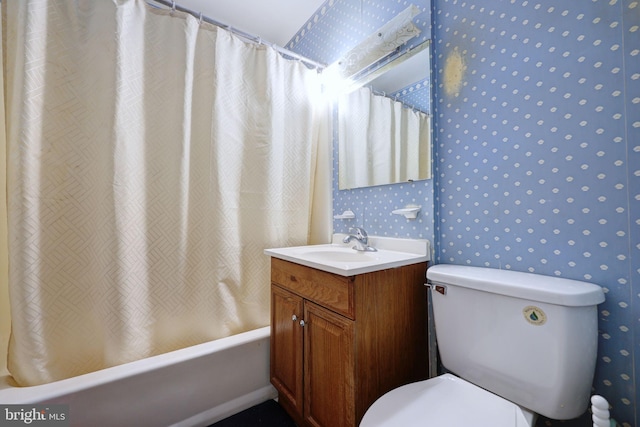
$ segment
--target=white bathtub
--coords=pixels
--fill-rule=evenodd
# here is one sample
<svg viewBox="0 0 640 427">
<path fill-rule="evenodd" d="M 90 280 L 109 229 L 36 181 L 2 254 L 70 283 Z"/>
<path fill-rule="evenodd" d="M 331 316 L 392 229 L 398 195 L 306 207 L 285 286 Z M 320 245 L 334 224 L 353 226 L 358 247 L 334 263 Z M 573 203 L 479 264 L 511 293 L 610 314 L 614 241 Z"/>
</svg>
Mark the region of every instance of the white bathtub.
<svg viewBox="0 0 640 427">
<path fill-rule="evenodd" d="M 11 387 L 4 376 L 0 384 L 0 404 L 64 403 L 69 405 L 70 425 L 79 427 L 94 426 L 116 427 L 161 426 L 206 426 L 257 404 L 276 397 L 277 393 L 269 381 L 269 341 L 270 327 L 263 328 L 91 373 L 44 385 L 29 387 Z"/>
</svg>

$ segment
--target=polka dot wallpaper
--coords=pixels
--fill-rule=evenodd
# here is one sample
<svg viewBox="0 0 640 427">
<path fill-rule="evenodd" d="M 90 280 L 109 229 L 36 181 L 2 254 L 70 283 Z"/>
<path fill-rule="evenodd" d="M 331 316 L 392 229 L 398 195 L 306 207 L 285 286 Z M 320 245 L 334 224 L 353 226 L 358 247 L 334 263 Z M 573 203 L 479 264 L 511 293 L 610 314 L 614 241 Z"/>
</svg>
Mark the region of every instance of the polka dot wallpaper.
<svg viewBox="0 0 640 427">
<path fill-rule="evenodd" d="M 604 286 L 607 300 L 599 308 L 599 350 L 594 388 L 612 404 L 612 415 L 623 426 L 640 426 L 638 374 L 640 370 L 640 3 L 636 0 L 497 0 L 489 2 L 465 0 L 433 0 L 429 30 L 432 36 L 432 60 L 434 175 L 432 180 L 344 191 L 337 190 L 337 161 L 334 148 L 334 215 L 351 208 L 357 215 L 353 220 L 334 220 L 334 231 L 343 232 L 353 225 L 363 225 L 370 234 L 429 239 L 434 243 L 434 262 L 475 265 L 517 270 L 588 281 Z M 287 47 L 328 64 L 406 6 L 402 0 L 329 0 L 296 36 Z M 409 220 L 390 212 L 411 203 L 422 207 L 417 220 Z M 362 21 L 346 20 L 348 10 L 358 14 Z"/>
<path fill-rule="evenodd" d="M 640 7 L 636 1 L 594 0 L 569 3 L 555 0 L 480 2 L 437 0 L 434 15 L 434 53 L 436 177 L 436 249 L 438 262 L 475 265 L 527 271 L 588 281 L 605 287 L 607 301 L 599 307 L 600 337 L 595 389 L 610 401 L 616 420 L 630 426 L 638 425 L 637 383 L 640 309 L 639 244 L 640 156 L 640 54 Z"/>
</svg>

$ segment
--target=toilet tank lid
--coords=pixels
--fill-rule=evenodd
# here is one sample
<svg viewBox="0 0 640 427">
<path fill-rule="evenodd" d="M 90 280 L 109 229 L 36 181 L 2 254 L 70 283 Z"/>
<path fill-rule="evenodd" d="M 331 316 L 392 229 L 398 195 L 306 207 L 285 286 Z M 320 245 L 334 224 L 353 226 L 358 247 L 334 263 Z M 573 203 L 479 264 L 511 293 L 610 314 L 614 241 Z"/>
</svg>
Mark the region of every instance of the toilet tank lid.
<svg viewBox="0 0 640 427">
<path fill-rule="evenodd" d="M 599 286 L 591 283 L 569 279 L 515 271 L 480 267 L 440 264 L 430 267 L 427 271 L 427 278 L 432 282 L 448 285 L 459 286 L 507 296 L 565 306 L 588 306 L 600 304 L 605 300 L 603 289 Z"/>
</svg>

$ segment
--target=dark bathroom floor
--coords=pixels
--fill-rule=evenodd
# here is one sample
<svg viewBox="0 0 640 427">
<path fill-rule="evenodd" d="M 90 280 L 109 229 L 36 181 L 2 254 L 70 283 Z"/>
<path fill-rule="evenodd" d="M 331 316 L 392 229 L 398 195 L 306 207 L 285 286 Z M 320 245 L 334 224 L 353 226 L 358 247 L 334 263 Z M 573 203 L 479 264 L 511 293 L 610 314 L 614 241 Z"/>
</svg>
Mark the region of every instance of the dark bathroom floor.
<svg viewBox="0 0 640 427">
<path fill-rule="evenodd" d="M 585 413 L 583 416 L 574 420 L 566 421 L 549 420 L 543 417 L 539 417 L 536 424 L 536 427 L 592 427 L 593 425 L 590 413 Z"/>
<path fill-rule="evenodd" d="M 295 423 L 275 400 L 269 400 L 214 424 L 208 427 L 296 427 Z"/>
<path fill-rule="evenodd" d="M 218 422 L 208 427 L 296 427 L 296 425 L 275 400 L 269 400 L 226 419 Z M 592 425 L 589 414 L 585 414 L 584 416 L 578 419 L 569 421 L 552 421 L 543 417 L 539 417 L 535 427 L 591 427 Z"/>
</svg>

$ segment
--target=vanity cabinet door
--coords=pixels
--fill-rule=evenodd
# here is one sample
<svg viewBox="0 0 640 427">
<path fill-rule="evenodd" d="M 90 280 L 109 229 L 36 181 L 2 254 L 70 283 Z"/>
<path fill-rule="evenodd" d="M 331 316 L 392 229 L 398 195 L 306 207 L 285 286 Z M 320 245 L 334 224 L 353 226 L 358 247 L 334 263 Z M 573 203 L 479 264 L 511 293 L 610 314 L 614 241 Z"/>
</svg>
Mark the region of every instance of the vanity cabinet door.
<svg viewBox="0 0 640 427">
<path fill-rule="evenodd" d="M 279 393 L 279 401 L 298 422 L 302 419 L 303 403 L 303 328 L 300 323 L 303 313 L 303 298 L 272 284 L 271 289 L 271 318 L 270 367 L 271 382 Z"/>
<path fill-rule="evenodd" d="M 304 414 L 305 424 L 309 426 L 324 427 L 355 427 L 354 370 L 354 322 L 346 318 L 309 301 L 304 300 Z"/>
</svg>

